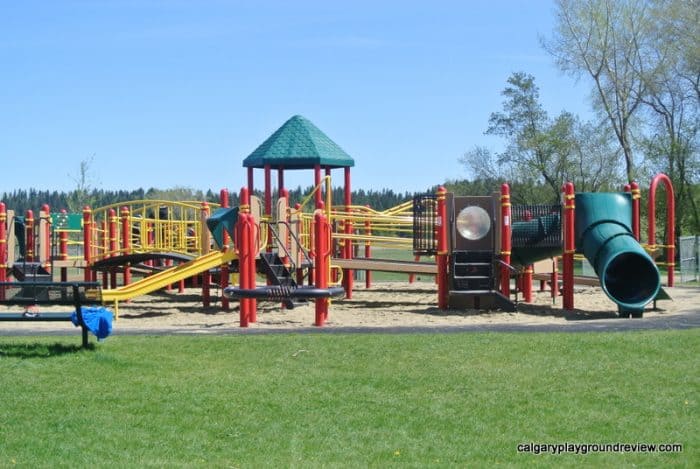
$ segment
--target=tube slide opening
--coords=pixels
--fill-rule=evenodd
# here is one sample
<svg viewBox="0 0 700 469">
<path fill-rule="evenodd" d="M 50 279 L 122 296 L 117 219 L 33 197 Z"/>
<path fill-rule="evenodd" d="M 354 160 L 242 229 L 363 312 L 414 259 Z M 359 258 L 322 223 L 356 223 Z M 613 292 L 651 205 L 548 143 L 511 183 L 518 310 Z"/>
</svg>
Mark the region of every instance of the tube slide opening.
<svg viewBox="0 0 700 469">
<path fill-rule="evenodd" d="M 623 252 L 614 256 L 605 267 L 602 282 L 603 287 L 610 297 L 623 306 L 630 308 L 641 308 L 647 304 L 655 298 L 660 288 L 659 273 L 654 263 L 647 257 L 635 252 Z"/>
</svg>

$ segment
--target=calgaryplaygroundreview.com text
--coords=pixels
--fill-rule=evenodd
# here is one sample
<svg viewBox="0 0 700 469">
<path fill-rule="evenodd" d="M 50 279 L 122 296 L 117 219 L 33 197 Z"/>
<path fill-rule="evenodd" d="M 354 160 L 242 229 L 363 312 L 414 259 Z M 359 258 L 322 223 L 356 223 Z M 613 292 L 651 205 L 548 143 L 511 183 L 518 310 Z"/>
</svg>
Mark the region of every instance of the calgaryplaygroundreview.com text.
<svg viewBox="0 0 700 469">
<path fill-rule="evenodd" d="M 618 443 L 598 444 L 576 443 L 559 443 L 555 444 L 547 443 L 537 443 L 531 442 L 518 444 L 517 449 L 518 453 L 529 453 L 537 455 L 544 454 L 566 454 L 564 453 L 585 455 L 591 453 L 678 453 L 683 452 L 683 445 L 678 443 Z"/>
</svg>

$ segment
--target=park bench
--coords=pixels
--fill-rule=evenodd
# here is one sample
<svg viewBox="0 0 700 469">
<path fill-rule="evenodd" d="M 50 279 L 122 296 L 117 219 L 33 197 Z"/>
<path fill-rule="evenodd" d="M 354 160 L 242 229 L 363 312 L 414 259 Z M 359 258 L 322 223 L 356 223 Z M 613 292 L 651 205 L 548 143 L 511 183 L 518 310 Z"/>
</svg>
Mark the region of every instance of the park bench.
<svg viewBox="0 0 700 469">
<path fill-rule="evenodd" d="M 101 291 L 99 282 L 68 282 L 28 281 L 26 282 L 0 282 L 0 305 L 13 305 L 24 306 L 25 312 L 10 312 L 0 311 L 0 321 L 6 322 L 57 321 L 76 321 L 82 332 L 82 347 L 88 347 L 88 333 L 89 329 L 84 316 L 83 306 L 101 304 Z M 64 305 L 73 307 L 73 311 L 61 312 L 41 312 L 39 306 Z"/>
</svg>

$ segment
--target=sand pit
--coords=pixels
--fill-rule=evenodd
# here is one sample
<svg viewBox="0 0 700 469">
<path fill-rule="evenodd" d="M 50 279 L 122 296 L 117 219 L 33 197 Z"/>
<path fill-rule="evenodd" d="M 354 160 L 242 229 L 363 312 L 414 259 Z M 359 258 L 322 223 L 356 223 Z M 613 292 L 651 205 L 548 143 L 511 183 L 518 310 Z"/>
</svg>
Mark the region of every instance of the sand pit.
<svg viewBox="0 0 700 469">
<path fill-rule="evenodd" d="M 435 327 L 498 324 L 564 324 L 583 321 L 617 318 L 617 308 L 598 287 L 577 287 L 575 291 L 575 310 L 567 313 L 561 309 L 561 296 L 553 303 L 549 292 L 536 292 L 533 304 L 519 303 L 517 312 L 462 310 L 440 311 L 436 305 L 436 290 L 434 284 L 423 282 L 413 283 L 377 283 L 371 289 L 357 288 L 351 300 L 341 299 L 332 302 L 326 327 L 368 329 L 406 327 L 428 328 Z M 114 324 L 115 332 L 152 330 L 201 333 L 221 331 L 237 327 L 239 321 L 238 302 L 231 302 L 230 312 L 222 311 L 220 299 L 216 299 L 208 309 L 202 306 L 201 289 L 186 289 L 184 293 L 160 292 L 119 304 L 119 319 Z M 251 324 L 250 329 L 280 329 L 292 331 L 313 326 L 315 311 L 313 303 L 296 307 L 292 310 L 282 309 L 278 303 L 259 302 L 257 323 Z M 644 319 L 690 312 L 700 314 L 700 288 L 676 287 L 667 289 L 673 300 L 659 300 L 656 311 L 649 305 L 645 310 Z M 34 322 L 30 323 L 2 323 L 0 329 L 45 330 L 71 330 L 67 324 Z M 18 310 L 2 306 L 0 310 Z"/>
</svg>

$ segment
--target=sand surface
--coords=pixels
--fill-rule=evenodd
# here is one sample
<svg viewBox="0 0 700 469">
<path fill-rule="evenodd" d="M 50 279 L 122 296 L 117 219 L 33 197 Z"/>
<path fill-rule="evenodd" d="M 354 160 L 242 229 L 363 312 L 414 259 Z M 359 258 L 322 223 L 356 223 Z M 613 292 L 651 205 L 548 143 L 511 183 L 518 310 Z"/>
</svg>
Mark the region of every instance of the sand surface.
<svg viewBox="0 0 700 469">
<path fill-rule="evenodd" d="M 565 324 L 571 321 L 617 318 L 617 307 L 599 287 L 576 287 L 575 292 L 575 310 L 567 312 L 561 309 L 561 296 L 553 302 L 550 292 L 536 292 L 533 304 L 519 303 L 517 312 L 465 310 L 438 310 L 435 285 L 427 282 L 407 283 L 390 283 L 376 283 L 370 290 L 360 286 L 355 289 L 352 299 L 337 299 L 332 301 L 326 327 L 378 328 L 391 327 L 436 327 L 478 324 Z M 229 312 L 223 310 L 220 298 L 214 298 L 220 291 L 212 290 L 212 306 L 203 307 L 200 289 L 188 288 L 182 293 L 162 291 L 119 304 L 119 318 L 114 324 L 114 330 L 126 332 L 147 329 L 200 332 L 209 332 L 237 327 L 239 323 L 239 304 L 232 300 Z M 298 306 L 292 310 L 282 309 L 279 303 L 259 302 L 258 307 L 258 321 L 250 325 L 251 329 L 286 329 L 293 330 L 313 326 L 315 314 L 314 303 Z M 667 288 L 672 300 L 659 300 L 655 311 L 650 303 L 645 310 L 644 318 L 673 315 L 688 312 L 700 313 L 700 288 L 682 287 Z M 1 329 L 13 328 L 39 330 L 52 330 L 65 329 L 67 324 L 39 322 L 7 322 L 0 324 Z M 18 311 L 18 307 L 0 306 L 0 311 Z M 60 306 L 49 310 L 61 310 Z"/>
</svg>

